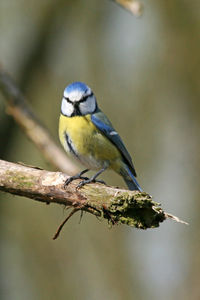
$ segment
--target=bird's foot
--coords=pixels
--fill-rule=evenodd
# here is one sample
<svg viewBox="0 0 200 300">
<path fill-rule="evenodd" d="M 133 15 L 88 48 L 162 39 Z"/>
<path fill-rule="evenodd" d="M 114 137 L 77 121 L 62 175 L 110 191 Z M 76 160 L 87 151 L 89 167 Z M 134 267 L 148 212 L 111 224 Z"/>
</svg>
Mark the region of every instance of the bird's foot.
<svg viewBox="0 0 200 300">
<path fill-rule="evenodd" d="M 91 183 L 100 183 L 105 185 L 106 183 L 102 180 L 96 180 L 95 178 L 91 177 L 92 178 L 88 178 L 84 180 L 83 180 L 77 185 L 76 189 L 79 189 L 85 185 Z"/>
<path fill-rule="evenodd" d="M 94 180 L 94 182 L 100 183 L 106 185 L 105 181 L 101 180 Z"/>
<path fill-rule="evenodd" d="M 77 174 L 68 178 L 65 182 L 64 184 L 64 188 L 66 188 L 68 184 L 69 184 L 73 181 L 77 179 L 83 179 L 83 181 L 87 181 L 89 179 L 86 177 L 81 176 L 88 171 L 90 170 L 87 169 L 85 170 L 84 170 Z"/>
<path fill-rule="evenodd" d="M 83 180 L 77 185 L 77 189 L 79 189 L 85 185 L 89 183 L 96 182 L 102 183 L 105 184 L 105 182 L 101 180 L 96 180 L 96 179 L 102 172 L 106 170 L 107 166 L 105 167 L 104 167 L 98 171 L 98 172 L 89 179 Z"/>
</svg>

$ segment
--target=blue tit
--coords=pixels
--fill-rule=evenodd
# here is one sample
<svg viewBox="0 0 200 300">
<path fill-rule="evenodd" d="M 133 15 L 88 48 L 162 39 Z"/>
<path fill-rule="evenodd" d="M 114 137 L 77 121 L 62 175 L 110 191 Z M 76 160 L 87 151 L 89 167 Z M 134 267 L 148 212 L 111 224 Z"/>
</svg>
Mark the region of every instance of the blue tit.
<svg viewBox="0 0 200 300">
<path fill-rule="evenodd" d="M 130 190 L 142 190 L 136 179 L 136 174 L 131 157 L 126 148 L 122 140 L 113 127 L 111 123 L 105 115 L 99 108 L 95 97 L 91 89 L 85 84 L 81 82 L 74 82 L 65 88 L 61 106 L 61 111 L 59 123 L 59 135 L 60 141 L 67 153 L 74 156 L 80 162 L 84 165 L 87 169 L 76 175 L 69 178 L 66 182 L 66 184 L 77 178 L 81 178 L 83 179 L 78 186 L 79 188 L 87 183 L 94 182 L 99 175 L 105 170 L 110 169 L 122 176 L 127 185 Z M 89 179 L 81 176 L 89 170 L 93 170 L 97 170 L 97 173 Z"/>
</svg>

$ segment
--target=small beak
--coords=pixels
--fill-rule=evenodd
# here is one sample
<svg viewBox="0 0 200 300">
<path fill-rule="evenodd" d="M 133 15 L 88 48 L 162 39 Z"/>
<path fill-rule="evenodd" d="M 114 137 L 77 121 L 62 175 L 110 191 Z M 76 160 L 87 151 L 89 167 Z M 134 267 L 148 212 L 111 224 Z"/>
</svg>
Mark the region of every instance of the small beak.
<svg viewBox="0 0 200 300">
<path fill-rule="evenodd" d="M 74 111 L 75 115 L 80 115 L 79 104 L 80 103 L 75 102 L 74 105 Z"/>
</svg>

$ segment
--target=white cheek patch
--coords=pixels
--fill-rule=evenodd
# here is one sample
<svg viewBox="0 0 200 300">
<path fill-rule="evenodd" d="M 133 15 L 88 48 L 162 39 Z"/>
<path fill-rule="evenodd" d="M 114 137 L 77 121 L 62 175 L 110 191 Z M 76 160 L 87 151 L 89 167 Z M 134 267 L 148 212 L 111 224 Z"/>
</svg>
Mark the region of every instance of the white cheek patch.
<svg viewBox="0 0 200 300">
<path fill-rule="evenodd" d="M 94 112 L 96 108 L 96 101 L 94 96 L 89 96 L 85 101 L 80 103 L 79 106 L 80 111 L 82 115 L 90 114 Z"/>
<path fill-rule="evenodd" d="M 61 112 L 62 114 L 70 117 L 73 113 L 74 112 L 74 108 L 72 104 L 67 102 L 66 99 L 63 98 L 62 101 L 61 108 Z"/>
</svg>

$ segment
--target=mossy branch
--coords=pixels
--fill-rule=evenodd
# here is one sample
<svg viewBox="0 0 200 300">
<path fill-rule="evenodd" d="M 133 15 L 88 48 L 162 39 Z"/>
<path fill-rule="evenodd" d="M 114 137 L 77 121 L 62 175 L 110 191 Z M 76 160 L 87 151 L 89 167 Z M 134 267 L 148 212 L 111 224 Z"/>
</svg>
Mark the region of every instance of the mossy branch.
<svg viewBox="0 0 200 300">
<path fill-rule="evenodd" d="M 164 212 L 158 203 L 152 200 L 151 196 L 144 192 L 126 190 L 108 186 L 98 183 L 94 183 L 86 185 L 80 189 L 76 188 L 80 180 L 76 180 L 71 183 L 64 189 L 64 183 L 69 176 L 60 172 L 51 172 L 32 167 L 22 165 L 0 160 L 0 190 L 14 194 L 24 196 L 39 201 L 50 203 L 56 203 L 65 205 L 74 209 L 71 214 L 67 219 L 76 211 L 81 210 L 88 212 L 98 217 L 107 219 L 110 224 L 127 224 L 127 225 L 142 229 L 153 228 L 158 227 L 160 223 L 169 218 L 184 223 L 176 217 Z M 57 237 L 66 220 L 65 220 L 54 237 L 55 239 Z"/>
</svg>

